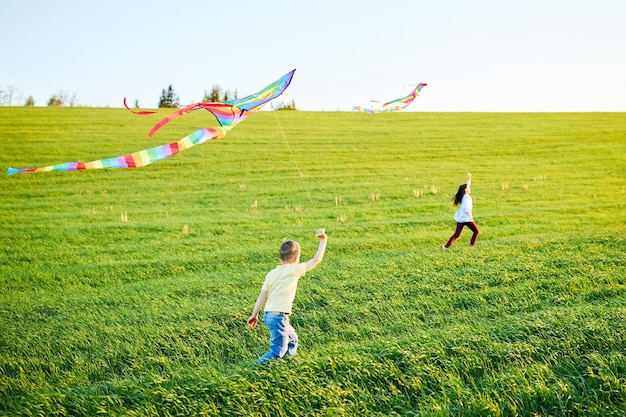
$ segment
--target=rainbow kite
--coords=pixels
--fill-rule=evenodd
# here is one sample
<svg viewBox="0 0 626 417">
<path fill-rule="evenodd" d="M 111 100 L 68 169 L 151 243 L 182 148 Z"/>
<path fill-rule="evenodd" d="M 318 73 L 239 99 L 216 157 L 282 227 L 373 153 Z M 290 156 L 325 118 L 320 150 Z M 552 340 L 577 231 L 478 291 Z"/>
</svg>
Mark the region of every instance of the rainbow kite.
<svg viewBox="0 0 626 417">
<path fill-rule="evenodd" d="M 28 168 L 22 169 L 10 168 L 6 171 L 8 176 L 19 173 L 80 170 L 112 168 L 138 168 L 175 155 L 180 152 L 211 140 L 225 137 L 227 133 L 239 123 L 255 112 L 261 109 L 263 105 L 282 94 L 289 85 L 295 71 L 293 70 L 255 94 L 239 99 L 230 100 L 220 103 L 198 103 L 184 107 L 169 115 L 155 125 L 148 134 L 151 138 L 157 130 L 174 119 L 192 111 L 202 109 L 207 110 L 215 116 L 220 126 L 200 129 L 175 142 L 121 156 L 89 162 L 71 162 L 37 168 Z M 128 109 L 134 113 L 140 115 L 147 115 L 155 113 L 146 111 L 136 112 Z M 124 106 L 128 107 L 124 98 Z"/>
<path fill-rule="evenodd" d="M 412 103 L 419 94 L 423 88 L 423 87 L 428 85 L 425 83 L 419 83 L 416 87 L 411 93 L 404 97 L 400 98 L 384 103 L 380 109 L 367 108 L 360 106 L 354 106 L 352 111 L 357 111 L 364 112 L 369 114 L 373 114 L 377 113 L 398 111 L 402 110 Z"/>
</svg>

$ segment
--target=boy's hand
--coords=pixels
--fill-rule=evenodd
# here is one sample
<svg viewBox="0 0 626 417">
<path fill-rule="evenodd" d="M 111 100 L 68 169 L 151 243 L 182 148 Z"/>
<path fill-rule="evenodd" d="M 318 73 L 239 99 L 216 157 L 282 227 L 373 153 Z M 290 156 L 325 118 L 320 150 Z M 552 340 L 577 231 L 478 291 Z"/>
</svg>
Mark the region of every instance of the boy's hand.
<svg viewBox="0 0 626 417">
<path fill-rule="evenodd" d="M 258 317 L 256 316 L 251 316 L 247 321 L 247 323 L 248 327 L 252 328 L 252 329 L 256 327 L 258 321 Z"/>
<path fill-rule="evenodd" d="M 321 239 L 325 239 L 326 237 L 325 232 L 325 228 L 320 228 L 322 229 L 317 229 L 315 233 L 316 237 L 320 238 Z"/>
</svg>

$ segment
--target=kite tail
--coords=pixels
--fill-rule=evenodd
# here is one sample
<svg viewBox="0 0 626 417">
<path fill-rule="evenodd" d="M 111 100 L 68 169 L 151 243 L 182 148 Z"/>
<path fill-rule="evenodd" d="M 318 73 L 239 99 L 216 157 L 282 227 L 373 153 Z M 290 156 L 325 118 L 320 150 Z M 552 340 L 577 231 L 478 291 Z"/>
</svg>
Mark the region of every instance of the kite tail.
<svg viewBox="0 0 626 417">
<path fill-rule="evenodd" d="M 224 138 L 229 129 L 227 128 L 216 127 L 214 128 L 203 128 L 190 134 L 176 142 L 159 146 L 125 155 L 88 162 L 68 162 L 60 164 L 36 168 L 27 168 L 21 169 L 9 168 L 6 175 L 11 175 L 19 173 L 84 170 L 101 169 L 132 168 L 137 168 L 146 166 L 156 161 L 168 158 L 194 146 L 204 143 L 210 140 Z"/>
<path fill-rule="evenodd" d="M 224 126 L 230 125 L 233 118 L 233 106 L 229 104 L 219 103 L 196 103 L 180 109 L 170 114 L 153 126 L 153 128 L 149 131 L 148 136 L 151 137 L 163 126 L 173 120 L 195 110 L 204 109 L 212 113 L 217 119 L 221 127 Z"/>
<path fill-rule="evenodd" d="M 379 110 L 370 109 L 360 106 L 355 106 L 351 109 L 354 111 L 357 111 L 366 113 L 371 114 L 378 113 L 381 111 Z"/>
</svg>

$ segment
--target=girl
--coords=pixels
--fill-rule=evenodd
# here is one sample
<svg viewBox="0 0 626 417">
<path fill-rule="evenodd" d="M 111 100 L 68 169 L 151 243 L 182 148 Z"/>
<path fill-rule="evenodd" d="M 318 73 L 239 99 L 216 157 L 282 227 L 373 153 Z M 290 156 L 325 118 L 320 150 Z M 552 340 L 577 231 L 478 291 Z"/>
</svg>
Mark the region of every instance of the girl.
<svg viewBox="0 0 626 417">
<path fill-rule="evenodd" d="M 464 227 L 467 226 L 473 233 L 470 243 L 470 246 L 474 246 L 479 233 L 479 229 L 473 220 L 472 211 L 472 199 L 470 195 L 471 176 L 468 172 L 468 178 L 466 183 L 460 185 L 456 194 L 453 200 L 455 206 L 459 206 L 459 208 L 455 213 L 454 218 L 457 223 L 455 233 L 450 238 L 446 245 L 442 245 L 442 249 L 446 249 L 450 247 L 453 242 L 459 237 Z"/>
</svg>

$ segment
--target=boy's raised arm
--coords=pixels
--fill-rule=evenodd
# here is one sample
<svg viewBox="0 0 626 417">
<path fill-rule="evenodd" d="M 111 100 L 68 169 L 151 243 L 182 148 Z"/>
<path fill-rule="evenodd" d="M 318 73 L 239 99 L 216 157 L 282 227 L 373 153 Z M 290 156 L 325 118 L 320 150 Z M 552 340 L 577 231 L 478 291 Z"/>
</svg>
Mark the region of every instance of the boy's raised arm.
<svg viewBox="0 0 626 417">
<path fill-rule="evenodd" d="M 305 263 L 307 272 L 316 267 L 322 260 L 324 256 L 327 241 L 327 237 L 324 230 L 321 229 L 316 232 L 316 235 L 320 240 L 319 246 L 315 256 Z"/>
</svg>

